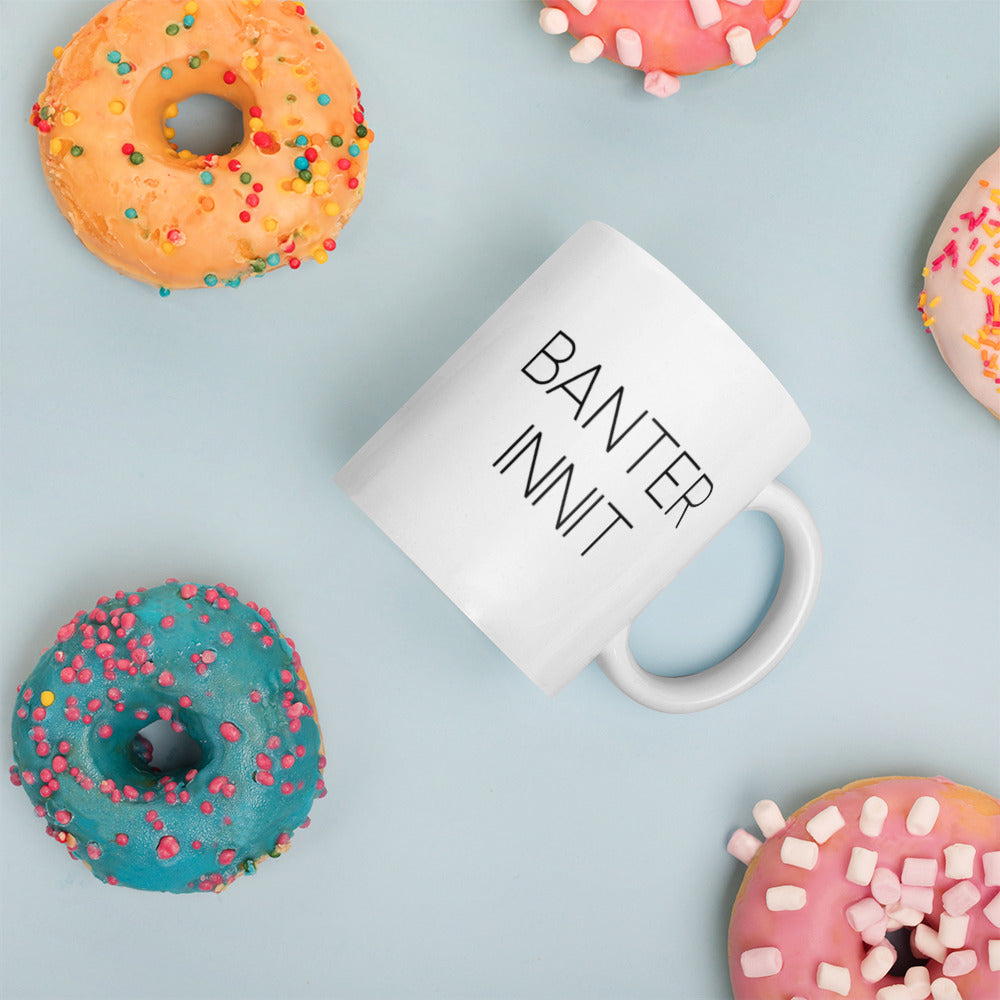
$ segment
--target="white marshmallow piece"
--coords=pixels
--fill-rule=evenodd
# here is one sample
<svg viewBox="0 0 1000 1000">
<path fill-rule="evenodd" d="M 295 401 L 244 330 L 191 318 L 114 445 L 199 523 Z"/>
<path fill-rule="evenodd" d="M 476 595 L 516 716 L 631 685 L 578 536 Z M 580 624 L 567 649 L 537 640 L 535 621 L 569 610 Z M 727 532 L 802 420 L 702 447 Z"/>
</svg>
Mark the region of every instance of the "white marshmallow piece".
<svg viewBox="0 0 1000 1000">
<path fill-rule="evenodd" d="M 887 944 L 883 945 L 879 944 L 870 950 L 860 964 L 861 976 L 869 983 L 877 983 L 885 977 L 896 961 L 896 950 Z"/>
<path fill-rule="evenodd" d="M 638 68 L 642 61 L 642 45 L 640 35 L 632 28 L 622 28 L 617 31 L 615 37 L 616 49 L 619 61 L 625 66 L 632 68 Z"/>
<path fill-rule="evenodd" d="M 774 947 L 760 947 L 742 952 L 740 957 L 741 967 L 744 975 L 748 978 L 763 978 L 778 974 L 782 967 L 782 956 L 780 950 Z"/>
<path fill-rule="evenodd" d="M 959 916 L 964 914 L 976 904 L 978 903 L 981 897 L 981 893 L 972 881 L 966 880 L 954 885 L 942 893 L 941 900 L 945 912 L 954 916 Z"/>
<path fill-rule="evenodd" d="M 744 66 L 754 61 L 757 55 L 751 33 L 745 26 L 735 26 L 729 30 L 725 36 L 733 63 L 738 66 Z"/>
<path fill-rule="evenodd" d="M 911 808 L 906 820 L 906 829 L 912 836 L 924 836 L 930 833 L 936 823 L 940 810 L 940 803 L 933 796 L 921 796 L 916 800 Z"/>
<path fill-rule="evenodd" d="M 852 929 L 858 932 L 863 932 L 866 928 L 870 927 L 882 918 L 885 914 L 881 906 L 871 897 L 867 897 L 847 907 L 845 911 L 845 916 Z"/>
<path fill-rule="evenodd" d="M 982 857 L 983 863 L 985 885 L 990 886 L 1000 886 L 1000 851 L 985 852 Z M 971 877 L 971 871 L 970 875 L 965 877 Z"/>
<path fill-rule="evenodd" d="M 947 950 L 938 937 L 936 932 L 928 925 L 921 923 L 915 927 L 911 935 L 911 948 L 916 954 L 924 956 L 938 962 L 943 962 L 947 954 Z"/>
<path fill-rule="evenodd" d="M 880 903 L 884 905 L 890 905 L 899 901 L 901 888 L 899 878 L 895 872 L 888 868 L 880 867 L 874 871 L 871 883 L 872 896 Z"/>
<path fill-rule="evenodd" d="M 689 0 L 692 13 L 699 28 L 703 30 L 721 21 L 722 15 L 718 0 Z"/>
<path fill-rule="evenodd" d="M 671 96 L 680 89 L 680 79 L 661 70 L 654 70 L 646 73 L 643 86 L 645 91 L 655 97 L 663 98 Z"/>
<path fill-rule="evenodd" d="M 945 976 L 952 977 L 960 977 L 973 971 L 978 966 L 978 958 L 974 949 L 963 949 L 949 952 L 943 963 L 942 971 Z"/>
<path fill-rule="evenodd" d="M 1000 971 L 1000 939 L 993 939 L 988 941 L 988 963 L 991 971 Z"/>
<path fill-rule="evenodd" d="M 539 15 L 539 24 L 541 28 L 545 33 L 553 35 L 565 33 L 568 29 L 568 18 L 564 11 L 556 8 L 543 7 Z"/>
<path fill-rule="evenodd" d="M 780 853 L 781 860 L 787 864 L 807 870 L 812 870 L 818 861 L 819 851 L 818 844 L 790 836 L 786 836 L 782 842 Z"/>
<path fill-rule="evenodd" d="M 881 835 L 884 823 L 888 813 L 888 804 L 880 796 L 871 796 L 864 802 L 859 822 L 859 827 L 863 835 L 870 837 L 877 837 Z"/>
<path fill-rule="evenodd" d="M 962 949 L 966 942 L 970 918 L 968 914 L 958 916 L 942 913 L 939 919 L 938 936 L 942 944 L 949 949 Z"/>
<path fill-rule="evenodd" d="M 810 836 L 819 844 L 825 843 L 835 833 L 846 825 L 844 818 L 836 806 L 829 806 L 816 815 L 806 823 L 806 829 Z"/>
<path fill-rule="evenodd" d="M 775 802 L 766 799 L 757 802 L 753 809 L 753 817 L 765 838 L 769 838 L 782 830 L 785 825 L 785 819 L 780 809 Z"/>
<path fill-rule="evenodd" d="M 955 983 L 951 980 L 940 976 L 931 983 L 931 995 L 934 1000 L 962 1000 L 961 995 Z"/>
<path fill-rule="evenodd" d="M 846 874 L 847 880 L 859 886 L 867 886 L 871 883 L 877 864 L 878 856 L 877 852 L 861 847 L 856 846 L 852 850 Z"/>
<path fill-rule="evenodd" d="M 904 985 L 909 989 L 912 1000 L 927 1000 L 931 992 L 930 974 L 926 966 L 916 965 L 908 969 L 904 975 Z"/>
<path fill-rule="evenodd" d="M 912 907 L 908 907 L 898 904 L 891 904 L 885 909 L 891 925 L 890 929 L 898 929 L 905 926 L 914 927 L 922 923 L 925 915 L 923 911 Z"/>
<path fill-rule="evenodd" d="M 598 0 L 569 0 L 572 6 L 578 10 L 582 15 L 587 16 L 592 13 Z"/>
<path fill-rule="evenodd" d="M 836 993 L 841 996 L 846 996 L 850 993 L 851 979 L 849 968 L 838 966 L 824 962 L 820 962 L 817 971 L 816 983 L 819 988 Z"/>
<path fill-rule="evenodd" d="M 998 892 L 988 904 L 984 905 L 982 912 L 983 916 L 992 923 L 995 927 L 1000 928 L 1000 892 Z"/>
<path fill-rule="evenodd" d="M 569 51 L 570 57 L 577 64 L 588 64 L 594 61 L 603 54 L 604 44 L 600 36 L 588 35 L 578 41 Z"/>
<path fill-rule="evenodd" d="M 938 868 L 937 859 L 908 857 L 904 859 L 901 877 L 901 883 L 905 886 L 933 887 L 936 881 Z"/>
<path fill-rule="evenodd" d="M 911 1000 L 912 995 L 908 987 L 904 984 L 898 983 L 879 989 L 875 995 L 876 1000 Z"/>
<path fill-rule="evenodd" d="M 802 909 L 806 904 L 807 898 L 806 889 L 791 885 L 781 885 L 768 888 L 765 894 L 766 909 L 773 912 L 795 910 Z"/>
<path fill-rule="evenodd" d="M 727 845 L 727 852 L 745 864 L 749 864 L 762 845 L 761 841 L 745 830 L 740 828 L 733 833 Z"/>
<path fill-rule="evenodd" d="M 973 867 L 976 851 L 973 845 L 958 843 L 954 843 L 944 849 L 945 861 L 945 876 L 952 879 L 970 879 L 973 875 Z M 985 856 L 984 854 L 984 868 L 985 866 Z"/>
</svg>

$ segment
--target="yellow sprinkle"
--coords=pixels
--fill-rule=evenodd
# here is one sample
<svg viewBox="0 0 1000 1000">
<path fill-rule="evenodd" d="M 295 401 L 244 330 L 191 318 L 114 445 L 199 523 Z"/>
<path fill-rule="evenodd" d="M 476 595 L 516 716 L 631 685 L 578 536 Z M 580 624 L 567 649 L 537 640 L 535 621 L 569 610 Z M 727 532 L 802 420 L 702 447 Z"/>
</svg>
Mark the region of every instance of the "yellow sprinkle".
<svg viewBox="0 0 1000 1000">
<path fill-rule="evenodd" d="M 255 117 L 249 118 L 249 127 L 253 130 L 258 130 L 262 129 L 263 125 L 262 119 Z"/>
<path fill-rule="evenodd" d="M 181 159 L 186 160 L 195 158 L 195 154 L 188 150 L 180 150 L 178 155 Z"/>
<path fill-rule="evenodd" d="M 982 242 L 970 258 L 969 265 L 971 267 L 975 265 L 986 249 L 986 244 Z"/>
<path fill-rule="evenodd" d="M 173 103 L 168 106 L 164 112 L 164 119 L 172 119 L 178 115 L 178 107 L 176 103 Z"/>
<path fill-rule="evenodd" d="M 243 67 L 249 70 L 253 70 L 259 67 L 259 59 L 256 55 L 251 53 L 245 56 L 242 62 Z"/>
<path fill-rule="evenodd" d="M 62 123 L 67 126 L 71 126 L 77 122 L 80 116 L 76 112 L 69 110 L 62 113 L 61 119 Z"/>
<path fill-rule="evenodd" d="M 76 849 L 78 842 L 73 834 L 67 831 L 66 846 L 71 850 Z"/>
<path fill-rule="evenodd" d="M 170 240 L 165 240 L 160 243 L 160 248 L 165 254 L 169 254 L 173 253 L 175 248 L 173 244 L 168 241 Z"/>
<path fill-rule="evenodd" d="M 358 147 L 362 150 L 367 150 L 370 145 L 370 141 L 366 138 L 361 138 L 356 140 Z"/>
<path fill-rule="evenodd" d="M 52 51 L 53 57 L 57 59 L 62 55 L 64 50 L 62 46 L 56 46 Z"/>
<path fill-rule="evenodd" d="M 308 184 L 302 178 L 296 177 L 292 182 L 292 190 L 298 193 L 306 192 Z"/>
<path fill-rule="evenodd" d="M 979 284 L 979 278 L 967 270 L 964 273 L 964 280 L 960 283 L 964 286 L 974 291 Z"/>
<path fill-rule="evenodd" d="M 320 264 L 325 263 L 328 259 L 328 253 L 322 248 L 318 248 L 313 254 L 314 259 Z"/>
<path fill-rule="evenodd" d="M 164 136 L 169 140 L 175 138 L 176 133 L 175 129 L 169 127 L 165 127 L 163 131 L 164 131 Z"/>
<path fill-rule="evenodd" d="M 968 343 L 974 348 L 978 350 L 980 346 L 978 341 L 966 334 L 963 334 L 963 339 Z"/>
<path fill-rule="evenodd" d="M 322 177 L 326 176 L 330 173 L 331 165 L 328 161 L 322 160 L 317 160 L 312 167 L 312 172 Z"/>
<path fill-rule="evenodd" d="M 340 214 L 340 206 L 335 202 L 327 202 L 324 206 L 324 213 L 332 217 Z"/>
<path fill-rule="evenodd" d="M 329 183 L 321 179 L 313 182 L 314 193 L 320 196 L 327 194 L 329 190 Z"/>
<path fill-rule="evenodd" d="M 925 315 L 924 322 L 925 327 L 929 329 L 935 322 L 935 317 L 926 317 Z"/>
<path fill-rule="evenodd" d="M 185 5 L 184 10 L 186 14 L 193 14 L 197 13 L 198 9 L 198 4 L 193 0 L 189 0 Z"/>
<path fill-rule="evenodd" d="M 272 217 L 268 217 L 263 220 L 263 227 L 268 232 L 275 232 L 278 226 L 278 223 L 276 219 Z"/>
<path fill-rule="evenodd" d="M 61 152 L 62 148 L 62 140 L 58 138 L 54 138 L 50 140 L 49 147 L 49 153 L 54 156 L 58 156 Z"/>
<path fill-rule="evenodd" d="M 293 67 L 293 74 L 298 77 L 303 77 L 307 75 L 309 71 L 309 68 L 300 64 Z"/>
<path fill-rule="evenodd" d="M 993 188 L 995 189 L 991 189 L 990 196 L 991 200 L 1000 205 L 1000 189 Z"/>
<path fill-rule="evenodd" d="M 119 115 L 123 113 L 126 107 L 125 102 L 119 99 L 115 99 L 110 102 L 108 106 L 110 112 L 114 115 Z"/>
<path fill-rule="evenodd" d="M 41 704 L 45 707 L 51 706 L 55 700 L 54 692 L 49 690 L 41 691 L 40 698 Z"/>
<path fill-rule="evenodd" d="M 929 308 L 935 308 L 939 304 L 941 300 L 940 296 L 936 296 L 929 302 Z"/>
</svg>

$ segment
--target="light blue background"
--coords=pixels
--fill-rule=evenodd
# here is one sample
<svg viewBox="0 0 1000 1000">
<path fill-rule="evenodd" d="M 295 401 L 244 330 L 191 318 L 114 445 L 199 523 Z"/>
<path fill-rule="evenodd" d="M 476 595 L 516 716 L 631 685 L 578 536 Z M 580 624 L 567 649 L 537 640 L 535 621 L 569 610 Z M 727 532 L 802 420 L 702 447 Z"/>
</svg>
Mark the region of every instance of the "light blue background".
<svg viewBox="0 0 1000 1000">
<path fill-rule="evenodd" d="M 104 887 L 49 840 L 20 790 L 3 788 L 2 984 L 4 997 L 627 998 L 727 998 L 726 921 L 742 872 L 724 845 L 760 797 L 772 797 L 788 812 L 827 789 L 867 775 L 939 773 L 999 793 L 997 622 L 1000 455 L 997 421 L 968 397 L 941 361 L 915 310 L 924 255 L 946 207 L 999 140 L 998 3 L 811 0 L 752 66 L 689 79 L 667 102 L 643 94 L 640 75 L 609 63 L 572 65 L 567 40 L 542 34 L 535 2 L 309 2 L 308 8 L 352 61 L 374 133 L 366 198 L 328 264 L 281 271 L 239 289 L 158 295 L 104 267 L 78 245 L 45 188 L 27 115 L 58 45 L 97 10 L 95 2 L 2 2 L 2 119 L 2 718 L 9 718 L 15 689 L 64 620 L 103 593 L 179 577 L 228 582 L 269 607 L 301 652 L 317 696 L 330 760 L 327 795 L 289 854 L 217 898 L 158 896 Z M 786 385 L 812 425 L 813 442 L 782 478 L 812 506 L 826 545 L 825 578 L 814 614 L 792 652 L 764 682 L 734 702 L 693 717 L 665 717 L 633 705 L 592 665 L 554 700 L 541 695 L 356 509 L 332 482 L 341 465 L 543 258 L 590 217 L 611 223 L 660 258 L 733 325 Z M 767 519 L 739 517 L 638 621 L 632 646 L 647 665 L 674 672 L 721 657 L 754 628 L 780 573 L 780 544 Z"/>
</svg>

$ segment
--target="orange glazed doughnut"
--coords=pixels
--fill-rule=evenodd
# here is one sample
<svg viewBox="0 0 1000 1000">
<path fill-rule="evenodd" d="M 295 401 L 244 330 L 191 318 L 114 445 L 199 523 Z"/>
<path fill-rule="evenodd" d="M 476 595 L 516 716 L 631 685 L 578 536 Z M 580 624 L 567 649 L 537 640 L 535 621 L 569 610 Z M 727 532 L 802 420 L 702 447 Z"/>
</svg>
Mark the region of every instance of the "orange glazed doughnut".
<svg viewBox="0 0 1000 1000">
<path fill-rule="evenodd" d="M 573 62 L 589 63 L 601 56 L 644 72 L 644 90 L 657 97 L 668 97 L 680 89 L 679 77 L 734 64 L 743 66 L 755 60 L 757 51 L 780 31 L 797 10 L 800 0 L 547 0 L 538 20 L 545 33 L 556 34 L 567 32 L 579 40 L 569 51 Z"/>
<path fill-rule="evenodd" d="M 741 829 L 730 838 L 728 850 L 748 866 L 733 908 L 729 932 L 730 975 L 736 1000 L 928 1000 L 984 1000 L 1000 996 L 1000 801 L 984 792 L 938 777 L 888 777 L 859 781 L 816 798 L 786 820 L 775 802 L 763 800 L 752 811 L 765 841 Z"/>
<path fill-rule="evenodd" d="M 372 140 L 351 68 L 329 38 L 307 17 L 304 5 L 290 0 L 114 0 L 79 31 L 65 47 L 55 49 L 56 60 L 30 119 L 38 131 L 44 175 L 59 207 L 86 248 L 124 275 L 161 287 L 161 295 L 171 289 L 240 284 L 243 278 L 309 259 L 325 262 L 338 234 L 362 199 L 369 146 Z M 226 99 L 243 112 L 244 139 L 226 154 L 199 155 L 177 148 L 167 122 L 177 114 L 177 103 L 199 93 Z"/>
</svg>

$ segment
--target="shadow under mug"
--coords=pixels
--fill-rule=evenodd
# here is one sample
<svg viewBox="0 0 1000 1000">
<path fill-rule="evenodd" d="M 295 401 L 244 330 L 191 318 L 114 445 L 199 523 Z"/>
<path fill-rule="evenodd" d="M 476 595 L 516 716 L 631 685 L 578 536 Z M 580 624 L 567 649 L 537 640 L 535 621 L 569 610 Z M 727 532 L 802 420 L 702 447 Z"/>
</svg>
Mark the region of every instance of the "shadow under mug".
<svg viewBox="0 0 1000 1000">
<path fill-rule="evenodd" d="M 744 691 L 771 670 L 794 642 L 815 603 L 821 572 L 821 543 L 814 521 L 801 499 L 775 479 L 809 441 L 809 426 L 788 393 L 736 333 L 661 263 L 604 223 L 590 222 L 558 249 L 349 461 L 336 478 L 343 490 L 519 668 L 547 694 L 553 695 L 595 658 L 607 676 L 636 702 L 663 712 L 689 712 L 711 707 Z M 629 628 L 639 613 L 722 528 L 744 509 L 762 511 L 774 519 L 784 544 L 784 565 L 776 596 L 756 631 L 730 656 L 703 671 L 676 678 L 643 671 L 629 649 Z"/>
</svg>

